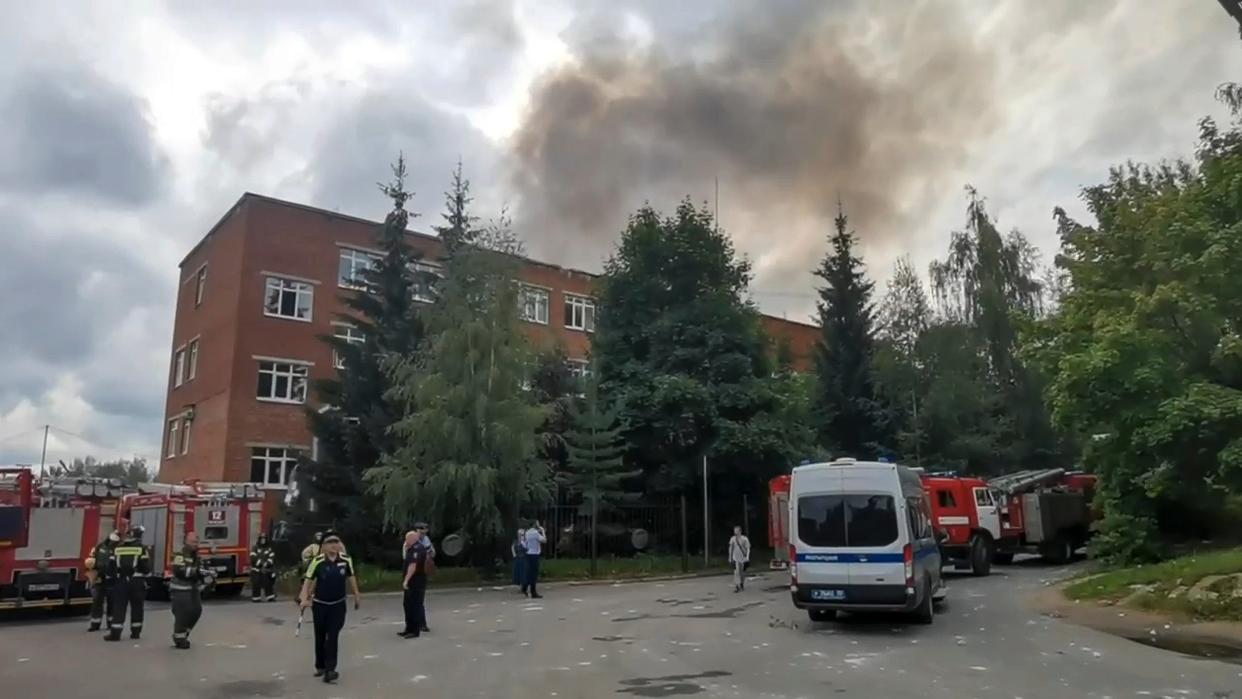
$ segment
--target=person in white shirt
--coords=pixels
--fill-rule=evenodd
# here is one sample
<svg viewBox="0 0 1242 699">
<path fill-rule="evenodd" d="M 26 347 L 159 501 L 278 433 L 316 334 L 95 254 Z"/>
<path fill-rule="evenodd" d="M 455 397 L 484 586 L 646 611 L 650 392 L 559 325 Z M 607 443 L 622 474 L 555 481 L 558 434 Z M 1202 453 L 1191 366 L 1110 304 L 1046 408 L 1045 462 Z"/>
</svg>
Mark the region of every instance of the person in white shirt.
<svg viewBox="0 0 1242 699">
<path fill-rule="evenodd" d="M 741 526 L 735 526 L 733 535 L 729 542 L 728 549 L 728 560 L 733 569 L 733 577 L 735 593 L 744 589 L 745 577 L 745 571 L 748 566 L 751 549 L 751 545 L 747 537 L 742 534 Z"/>
<path fill-rule="evenodd" d="M 525 557 L 526 583 L 524 592 L 528 591 L 530 599 L 538 599 L 542 596 L 537 592 L 537 582 L 542 549 L 542 544 L 546 542 L 546 536 L 542 527 L 537 520 L 525 532 L 526 553 Z"/>
</svg>

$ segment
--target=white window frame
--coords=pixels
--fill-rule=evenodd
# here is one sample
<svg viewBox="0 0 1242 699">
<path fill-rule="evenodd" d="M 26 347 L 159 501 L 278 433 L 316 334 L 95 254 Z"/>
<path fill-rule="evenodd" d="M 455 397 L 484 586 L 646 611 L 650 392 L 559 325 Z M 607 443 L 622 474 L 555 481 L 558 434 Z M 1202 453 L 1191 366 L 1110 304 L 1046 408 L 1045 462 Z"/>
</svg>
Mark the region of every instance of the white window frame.
<svg viewBox="0 0 1242 699">
<path fill-rule="evenodd" d="M 165 457 L 171 459 L 177 456 L 178 437 L 181 418 L 180 415 L 169 420 L 166 435 L 167 442 L 165 450 Z"/>
<path fill-rule="evenodd" d="M 435 299 L 434 292 L 434 281 L 429 288 L 433 295 L 423 295 L 421 281 L 423 275 L 434 275 L 438 281 L 444 278 L 443 264 L 431 261 L 419 259 L 410 264 L 414 279 L 412 297 L 415 302 L 424 303 L 434 303 Z"/>
<path fill-rule="evenodd" d="M 297 461 L 297 455 L 296 450 L 285 447 L 265 447 L 252 446 L 250 459 L 251 471 L 251 482 L 261 483 L 267 485 L 278 485 L 287 486 L 289 477 Z M 263 481 L 253 481 L 254 462 L 260 459 L 263 463 Z M 279 465 L 278 480 L 274 482 L 268 477 L 271 472 L 272 465 Z"/>
<path fill-rule="evenodd" d="M 308 282 L 269 274 L 265 279 L 263 302 L 264 316 L 310 323 L 313 319 L 314 285 Z M 279 311 L 283 305 L 283 298 L 286 293 L 294 293 L 295 307 L 295 315 L 284 315 Z M 296 315 L 297 309 L 301 307 L 301 300 L 304 295 L 306 299 L 306 317 Z M 277 292 L 275 312 L 271 308 L 270 299 L 273 292 Z"/>
<path fill-rule="evenodd" d="M 567 359 L 566 364 L 570 375 L 579 380 L 589 379 L 593 374 L 589 360 L 575 359 Z"/>
<path fill-rule="evenodd" d="M 536 324 L 549 325 L 550 307 L 550 292 L 547 288 L 523 283 L 520 287 L 520 304 L 519 313 L 522 320 Z M 540 308 L 540 299 L 543 303 Z"/>
<path fill-rule="evenodd" d="M 334 337 L 345 340 L 347 344 L 361 344 L 365 342 L 365 334 L 360 331 L 356 325 L 340 322 L 334 322 Z M 338 370 L 343 370 L 345 366 L 344 358 L 340 356 L 335 348 L 333 348 L 333 367 Z"/>
<path fill-rule="evenodd" d="M 274 358 L 257 358 L 259 362 L 257 375 L 260 383 L 264 374 L 271 374 L 271 393 L 275 394 L 278 379 L 284 377 L 288 382 L 288 390 L 286 396 L 270 395 L 265 396 L 258 393 L 262 383 L 256 384 L 256 399 L 262 402 L 267 402 L 287 404 L 305 404 L 309 382 L 309 373 L 310 363 L 293 360 Z M 299 398 L 296 388 L 300 383 L 301 389 Z"/>
<path fill-rule="evenodd" d="M 186 351 L 187 358 L 186 363 L 187 367 L 186 374 L 186 381 L 194 380 L 197 375 L 197 366 L 199 351 L 199 338 L 195 338 L 188 343 Z"/>
<path fill-rule="evenodd" d="M 195 278 L 195 307 L 200 307 L 204 299 L 205 290 L 205 286 L 207 279 L 207 264 L 205 263 L 196 271 Z"/>
<path fill-rule="evenodd" d="M 361 273 L 374 268 L 381 257 L 375 253 L 348 246 L 340 246 L 340 251 L 338 259 L 338 287 L 347 289 L 363 291 L 367 291 L 367 283 Z M 350 272 L 350 279 L 342 278 L 340 271 L 341 263 L 347 259 L 349 260 Z"/>
<path fill-rule="evenodd" d="M 595 329 L 596 304 L 593 298 L 569 293 L 565 293 L 564 297 L 566 316 L 565 328 L 593 333 Z"/>
<path fill-rule="evenodd" d="M 185 456 L 188 452 L 190 447 L 191 437 L 191 428 L 193 420 L 188 417 L 182 417 L 181 436 L 181 440 L 180 455 Z"/>
<path fill-rule="evenodd" d="M 186 379 L 186 352 L 185 345 L 175 350 L 174 357 L 173 380 L 174 388 L 179 387 L 185 383 Z"/>
</svg>

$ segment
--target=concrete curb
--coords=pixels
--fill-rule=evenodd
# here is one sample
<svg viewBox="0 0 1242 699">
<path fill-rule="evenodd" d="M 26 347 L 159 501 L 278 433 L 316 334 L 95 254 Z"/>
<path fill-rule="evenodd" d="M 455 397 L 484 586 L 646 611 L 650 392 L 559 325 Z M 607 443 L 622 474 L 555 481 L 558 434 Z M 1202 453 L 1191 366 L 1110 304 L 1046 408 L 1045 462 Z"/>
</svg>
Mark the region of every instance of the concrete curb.
<svg viewBox="0 0 1242 699">
<path fill-rule="evenodd" d="M 708 572 L 635 578 L 587 580 L 552 581 L 539 583 L 542 589 L 553 589 L 598 586 L 611 586 L 689 580 L 713 577 L 722 577 L 730 575 L 730 571 L 714 571 Z M 428 590 L 429 594 L 473 592 L 480 593 L 497 593 L 510 592 L 516 596 L 517 592 L 511 584 L 502 585 L 488 584 L 454 584 L 442 586 L 435 586 L 434 581 L 429 584 Z M 391 591 L 367 593 L 363 590 L 364 597 L 396 596 L 402 595 L 402 591 Z M 748 579 L 761 578 L 768 572 L 748 574 Z"/>
</svg>

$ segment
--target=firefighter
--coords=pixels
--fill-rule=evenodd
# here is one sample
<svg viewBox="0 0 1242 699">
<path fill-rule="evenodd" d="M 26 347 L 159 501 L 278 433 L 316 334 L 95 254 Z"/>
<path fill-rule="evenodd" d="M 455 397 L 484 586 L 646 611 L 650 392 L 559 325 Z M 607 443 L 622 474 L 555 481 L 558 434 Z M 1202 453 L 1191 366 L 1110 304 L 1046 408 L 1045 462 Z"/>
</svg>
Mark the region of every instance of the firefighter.
<svg viewBox="0 0 1242 699">
<path fill-rule="evenodd" d="M 114 550 L 107 577 L 112 584 L 109 596 L 110 612 L 110 633 L 103 638 L 108 641 L 119 641 L 126 617 L 127 608 L 131 608 L 130 615 L 130 630 L 132 639 L 140 639 L 144 618 L 144 605 L 146 593 L 146 578 L 151 572 L 150 556 L 142 543 L 143 527 L 138 525 L 133 527 Z"/>
<path fill-rule="evenodd" d="M 104 575 L 110 564 L 113 550 L 120 541 L 120 534 L 114 531 L 93 548 L 91 555 L 85 562 L 88 579 L 91 585 L 92 598 L 88 631 L 94 632 L 100 629 L 104 619 L 111 616 L 110 610 L 111 606 L 108 599 L 110 584 L 105 581 Z"/>
<path fill-rule="evenodd" d="M 200 587 L 212 584 L 214 580 L 214 571 L 209 567 L 203 566 L 199 558 L 197 532 L 191 531 L 185 535 L 184 545 L 174 557 L 172 569 L 172 579 L 169 586 L 171 599 L 171 610 L 174 618 L 173 635 L 173 645 L 179 649 L 189 649 L 191 645 L 187 638 L 202 614 Z"/>
<path fill-rule="evenodd" d="M 275 552 L 268 540 L 266 534 L 260 533 L 251 554 L 250 581 L 253 602 L 257 603 L 265 600 L 269 602 L 276 600 L 275 589 L 276 568 L 275 563 Z"/>
</svg>

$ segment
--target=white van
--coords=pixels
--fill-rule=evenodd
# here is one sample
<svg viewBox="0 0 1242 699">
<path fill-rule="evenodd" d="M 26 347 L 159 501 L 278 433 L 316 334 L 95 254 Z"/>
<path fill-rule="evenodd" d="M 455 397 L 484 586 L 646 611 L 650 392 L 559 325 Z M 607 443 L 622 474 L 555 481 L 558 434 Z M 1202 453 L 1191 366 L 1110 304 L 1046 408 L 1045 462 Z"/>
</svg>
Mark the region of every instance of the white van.
<svg viewBox="0 0 1242 699">
<path fill-rule="evenodd" d="M 940 554 L 932 526 L 930 506 L 917 473 L 906 467 L 889 463 L 839 459 L 829 463 L 811 464 L 794 467 L 789 499 L 791 596 L 795 607 L 807 610 L 812 621 L 830 621 L 838 611 L 911 611 L 921 623 L 932 623 L 934 602 L 943 599 Z"/>
</svg>

